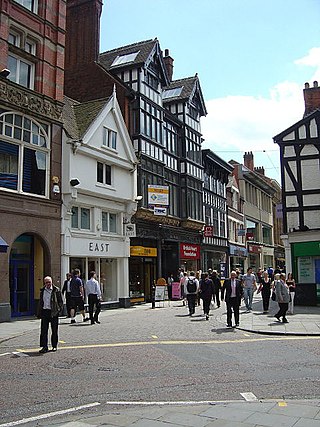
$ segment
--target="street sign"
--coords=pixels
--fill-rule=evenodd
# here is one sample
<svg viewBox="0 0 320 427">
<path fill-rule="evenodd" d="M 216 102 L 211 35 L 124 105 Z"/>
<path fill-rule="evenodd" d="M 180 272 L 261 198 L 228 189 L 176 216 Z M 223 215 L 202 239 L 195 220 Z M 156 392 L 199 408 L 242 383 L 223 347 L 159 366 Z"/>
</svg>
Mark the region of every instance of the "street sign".
<svg viewBox="0 0 320 427">
<path fill-rule="evenodd" d="M 213 226 L 205 226 L 204 229 L 204 237 L 213 237 L 213 234 L 214 230 Z"/>
<path fill-rule="evenodd" d="M 130 223 L 126 224 L 125 225 L 125 236 L 128 237 L 136 237 L 136 224 Z"/>
</svg>

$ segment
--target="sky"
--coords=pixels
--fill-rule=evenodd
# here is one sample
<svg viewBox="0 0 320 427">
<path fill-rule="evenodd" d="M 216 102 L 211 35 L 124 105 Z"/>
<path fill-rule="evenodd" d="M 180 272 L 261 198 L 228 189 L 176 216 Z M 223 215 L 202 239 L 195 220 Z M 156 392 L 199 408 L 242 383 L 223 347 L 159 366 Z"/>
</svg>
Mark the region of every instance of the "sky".
<svg viewBox="0 0 320 427">
<path fill-rule="evenodd" d="M 281 182 L 279 148 L 273 141 L 273 137 L 303 118 L 304 108 L 303 90 L 305 82 L 320 81 L 320 0 L 104 0 L 101 21 L 100 52 L 144 40 L 158 38 L 162 50 L 168 49 L 174 60 L 174 80 L 198 74 L 208 114 L 200 121 L 204 140 L 203 148 L 210 149 L 227 162 L 232 159 L 242 163 L 244 152 L 252 151 L 254 155 L 254 166 L 264 166 L 266 175 Z"/>
</svg>

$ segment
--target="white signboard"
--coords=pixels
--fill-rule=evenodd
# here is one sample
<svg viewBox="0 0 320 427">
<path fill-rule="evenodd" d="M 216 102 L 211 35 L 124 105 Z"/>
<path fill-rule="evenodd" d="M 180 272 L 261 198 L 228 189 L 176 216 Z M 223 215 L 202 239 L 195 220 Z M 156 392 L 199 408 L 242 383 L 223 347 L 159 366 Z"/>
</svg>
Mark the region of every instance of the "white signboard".
<svg viewBox="0 0 320 427">
<path fill-rule="evenodd" d="M 169 204 L 169 186 L 152 185 L 148 185 L 148 205 L 155 205 L 168 206 Z"/>
<path fill-rule="evenodd" d="M 130 223 L 126 224 L 125 225 L 125 236 L 128 237 L 136 237 L 136 224 Z"/>
<path fill-rule="evenodd" d="M 167 208 L 163 207 L 154 207 L 154 215 L 161 216 L 166 216 L 167 214 Z"/>
<path fill-rule="evenodd" d="M 313 261 L 312 257 L 299 257 L 298 260 L 298 283 L 314 283 L 314 272 Z"/>
<path fill-rule="evenodd" d="M 155 289 L 155 301 L 164 301 L 165 295 L 165 286 L 159 286 L 157 285 Z"/>
</svg>

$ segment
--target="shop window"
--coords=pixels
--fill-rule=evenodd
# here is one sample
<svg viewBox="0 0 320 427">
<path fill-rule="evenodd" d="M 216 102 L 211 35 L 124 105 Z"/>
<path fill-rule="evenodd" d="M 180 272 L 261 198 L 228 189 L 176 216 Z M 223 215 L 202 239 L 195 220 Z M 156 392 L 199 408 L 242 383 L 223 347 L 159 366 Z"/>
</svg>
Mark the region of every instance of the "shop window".
<svg viewBox="0 0 320 427">
<path fill-rule="evenodd" d="M 102 231 L 112 233 L 117 233 L 117 215 L 114 213 L 106 212 L 102 212 Z"/>
<path fill-rule="evenodd" d="M 97 162 L 97 182 L 108 185 L 111 185 L 112 181 L 112 170 L 111 166 L 100 162 Z"/>
<path fill-rule="evenodd" d="M 47 146 L 48 137 L 43 127 L 30 118 L 20 115 L 12 113 L 4 113 L 0 118 L 0 187 L 17 191 L 21 193 L 32 193 L 30 194 L 45 196 L 47 191 L 47 182 L 46 173 L 49 153 Z"/>
<path fill-rule="evenodd" d="M 86 230 L 90 230 L 91 228 L 91 212 L 89 208 L 81 208 L 74 206 L 73 206 L 71 210 L 72 211 L 71 222 L 71 228 L 76 229 Z"/>
</svg>

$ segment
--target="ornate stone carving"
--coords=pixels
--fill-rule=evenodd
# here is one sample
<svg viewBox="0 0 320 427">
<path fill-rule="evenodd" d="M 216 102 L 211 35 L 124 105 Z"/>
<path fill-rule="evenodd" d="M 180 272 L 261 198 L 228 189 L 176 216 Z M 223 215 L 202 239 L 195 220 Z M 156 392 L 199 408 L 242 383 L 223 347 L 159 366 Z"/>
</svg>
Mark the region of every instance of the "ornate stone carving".
<svg viewBox="0 0 320 427">
<path fill-rule="evenodd" d="M 62 121 L 62 103 L 58 103 L 43 95 L 32 92 L 20 86 L 16 87 L 13 83 L 8 80 L 0 80 L 0 98 L 2 102 L 15 105 L 26 110 L 31 114 L 38 114 L 47 118 L 48 119 L 52 119 L 56 121 Z"/>
</svg>

